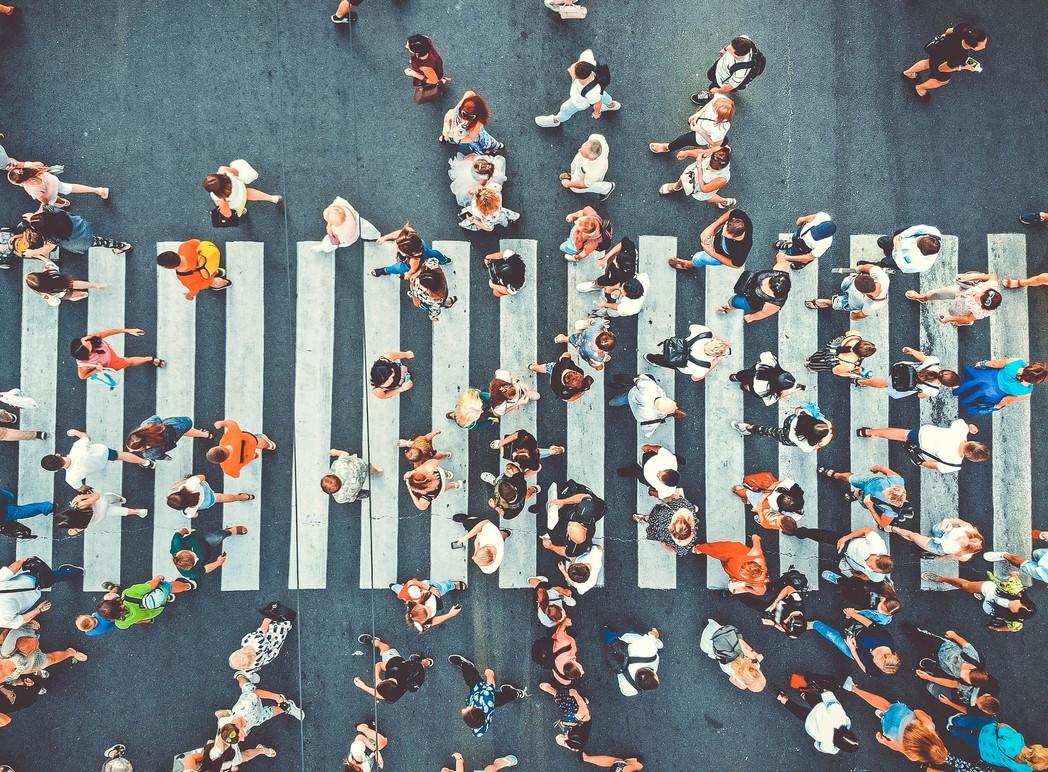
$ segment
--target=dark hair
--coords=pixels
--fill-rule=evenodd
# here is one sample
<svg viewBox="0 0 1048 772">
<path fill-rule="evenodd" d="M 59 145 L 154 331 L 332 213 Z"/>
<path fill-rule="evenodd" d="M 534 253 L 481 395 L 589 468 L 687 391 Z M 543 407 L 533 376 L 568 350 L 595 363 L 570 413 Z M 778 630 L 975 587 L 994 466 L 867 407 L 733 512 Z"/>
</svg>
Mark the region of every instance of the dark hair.
<svg viewBox="0 0 1048 772">
<path fill-rule="evenodd" d="M 855 289 L 864 294 L 868 294 L 876 290 L 877 286 L 877 282 L 873 276 L 867 273 L 860 273 L 855 276 L 853 283 Z"/>
<path fill-rule="evenodd" d="M 99 605 L 97 610 L 99 615 L 104 618 L 111 621 L 116 621 L 125 618 L 128 614 L 128 610 L 121 598 L 104 599 Z"/>
<path fill-rule="evenodd" d="M 576 583 L 584 583 L 589 579 L 592 571 L 590 565 L 583 563 L 572 563 L 566 570 L 569 579 Z"/>
<path fill-rule="evenodd" d="M 384 390 L 390 390 L 396 387 L 387 387 L 383 385 L 392 377 L 395 378 L 397 370 L 396 365 L 384 356 L 374 362 L 370 370 L 370 382 L 373 388 L 380 388 Z"/>
<path fill-rule="evenodd" d="M 590 76 L 595 70 L 595 66 L 588 62 L 580 60 L 575 63 L 574 70 L 576 78 L 580 79 L 584 79 Z"/>
<path fill-rule="evenodd" d="M 82 341 L 82 337 L 74 338 L 70 344 L 70 354 L 79 361 L 86 361 L 90 355 L 94 347 L 101 343 L 101 339 L 97 336 L 89 336 L 89 345 L 85 346 Z"/>
<path fill-rule="evenodd" d="M 725 231 L 729 236 L 736 237 L 743 235 L 746 230 L 746 221 L 740 217 L 730 216 L 725 225 Z"/>
<path fill-rule="evenodd" d="M 778 272 L 772 274 L 768 279 L 772 295 L 777 298 L 785 295 L 789 292 L 791 285 L 790 278 L 786 275 Z"/>
<path fill-rule="evenodd" d="M 341 489 L 343 482 L 339 477 L 333 474 L 326 474 L 321 479 L 320 486 L 323 491 L 328 494 L 333 494 Z"/>
<path fill-rule="evenodd" d="M 827 436 L 828 436 L 831 430 L 831 424 L 828 420 L 822 419 L 817 419 L 811 426 L 809 434 L 811 438 L 814 442 L 811 444 L 816 444 Z"/>
<path fill-rule="evenodd" d="M 1003 298 L 999 291 L 992 289 L 987 289 L 982 294 L 980 298 L 980 305 L 987 310 L 994 310 L 1000 306 Z"/>
<path fill-rule="evenodd" d="M 916 243 L 920 252 L 924 255 L 930 255 L 938 253 L 941 247 L 941 242 L 939 237 L 931 235 L 926 235 L 919 237 Z"/>
<path fill-rule="evenodd" d="M 874 569 L 881 573 L 889 573 L 894 567 L 894 562 L 891 556 L 887 555 L 875 555 L 873 558 Z"/>
<path fill-rule="evenodd" d="M 981 686 L 991 683 L 994 679 L 986 671 L 976 668 L 970 671 L 968 675 L 968 683 L 974 686 Z"/>
<path fill-rule="evenodd" d="M 519 496 L 517 488 L 507 480 L 501 479 L 496 483 L 495 492 L 500 500 L 508 504 L 515 504 L 519 501 Z"/>
<path fill-rule="evenodd" d="M 496 407 L 506 402 L 516 394 L 516 389 L 512 383 L 498 378 L 493 378 L 489 385 L 490 403 L 492 407 Z"/>
<path fill-rule="evenodd" d="M 748 38 L 741 36 L 732 39 L 730 46 L 741 56 L 750 53 L 754 48 L 753 42 Z"/>
<path fill-rule="evenodd" d="M 622 291 L 626 298 L 633 299 L 637 299 L 643 296 L 644 292 L 643 284 L 635 277 L 632 277 L 622 284 Z"/>
<path fill-rule="evenodd" d="M 958 373 L 952 370 L 945 369 L 938 372 L 938 379 L 941 384 L 949 388 L 953 388 L 960 384 L 960 378 Z"/>
<path fill-rule="evenodd" d="M 483 98 L 475 94 L 474 95 L 464 98 L 459 109 L 459 115 L 465 119 L 471 127 L 477 123 L 485 124 L 489 122 L 490 118 L 490 111 L 486 102 Z"/>
<path fill-rule="evenodd" d="M 33 179 L 45 172 L 47 169 L 24 167 L 17 167 L 10 170 L 7 176 L 9 181 L 13 184 L 18 185 L 22 183 Z"/>
<path fill-rule="evenodd" d="M 26 285 L 31 289 L 39 293 L 53 294 L 73 289 L 73 279 L 54 270 L 46 270 L 27 274 L 25 278 Z"/>
<path fill-rule="evenodd" d="M 1019 380 L 1026 384 L 1035 385 L 1043 383 L 1048 377 L 1048 367 L 1043 363 L 1035 363 L 1026 364 L 1022 369 L 1022 372 L 1019 377 Z"/>
<path fill-rule="evenodd" d="M 987 715 L 996 715 L 1000 710 L 1001 704 L 999 698 L 991 694 L 981 694 L 976 698 L 975 703 L 976 707 L 982 712 Z"/>
<path fill-rule="evenodd" d="M 157 264 L 162 267 L 172 269 L 176 269 L 180 262 L 180 257 L 175 251 L 165 251 L 157 255 Z"/>
<path fill-rule="evenodd" d="M 414 34 L 409 37 L 407 41 L 408 48 L 411 53 L 420 56 L 424 56 L 433 50 L 432 40 L 427 36 L 420 34 Z"/>
<path fill-rule="evenodd" d="M 965 23 L 957 25 L 957 31 L 961 36 L 962 41 L 973 47 L 983 41 L 988 39 L 987 33 L 980 28 L 969 25 Z"/>
<path fill-rule="evenodd" d="M 571 681 L 575 681 L 581 678 L 585 674 L 582 668 L 576 660 L 569 660 L 564 666 L 561 673 L 563 677 Z"/>
<path fill-rule="evenodd" d="M 901 602 L 896 595 L 884 595 L 884 606 L 887 611 L 884 613 L 893 614 L 900 609 L 902 605 Z"/>
<path fill-rule="evenodd" d="M 606 352 L 613 350 L 616 346 L 617 342 L 617 338 L 614 332 L 609 328 L 598 333 L 594 341 L 597 347 Z"/>
<path fill-rule="evenodd" d="M 48 454 L 41 458 L 40 463 L 41 467 L 47 471 L 52 472 L 56 472 L 63 468 L 64 461 L 62 456 L 57 454 Z"/>
<path fill-rule="evenodd" d="M 162 423 L 147 423 L 130 432 L 125 441 L 125 445 L 129 450 L 138 451 L 154 448 L 164 447 L 168 446 L 167 426 Z"/>
<path fill-rule="evenodd" d="M 417 256 L 421 255 L 423 250 L 421 236 L 416 232 L 413 230 L 403 234 L 396 239 L 396 246 L 399 252 L 407 256 Z"/>
<path fill-rule="evenodd" d="M 637 670 L 634 677 L 637 688 L 642 691 L 650 691 L 659 687 L 659 680 L 656 671 L 648 666 Z"/>
<path fill-rule="evenodd" d="M 856 752 L 859 748 L 859 740 L 853 731 L 849 728 L 841 726 L 834 729 L 833 736 L 833 745 L 839 750 L 843 752 Z"/>
<path fill-rule="evenodd" d="M 483 710 L 478 707 L 467 707 L 462 713 L 464 723 L 469 727 L 473 729 L 478 729 L 484 726 L 486 716 Z"/>
<path fill-rule="evenodd" d="M 232 182 L 228 175 L 224 173 L 208 174 L 204 179 L 203 188 L 207 191 L 215 195 L 219 198 L 225 198 L 231 195 L 232 191 Z"/>
<path fill-rule="evenodd" d="M 195 506 L 200 503 L 201 496 L 200 493 L 183 489 L 179 489 L 170 493 L 166 498 L 166 504 L 171 508 L 175 510 L 182 511 L 190 507 Z"/>
<path fill-rule="evenodd" d="M 725 163 L 730 163 L 732 155 L 732 150 L 730 146 L 726 144 L 719 146 L 712 154 L 710 158 L 719 160 Z"/>
<path fill-rule="evenodd" d="M 796 512 L 797 502 L 791 494 L 787 493 L 782 493 L 778 499 L 778 509 L 782 512 Z"/>
<path fill-rule="evenodd" d="M 859 357 L 864 359 L 874 355 L 877 351 L 877 347 L 873 342 L 862 339 L 851 346 L 850 351 L 854 353 Z"/>
<path fill-rule="evenodd" d="M 56 511 L 53 517 L 54 526 L 57 528 L 72 529 L 83 529 L 88 527 L 92 520 L 93 512 L 91 507 L 80 509 L 71 505 L 60 511 Z"/>
<path fill-rule="evenodd" d="M 388 701 L 397 699 L 400 691 L 400 684 L 394 679 L 384 679 L 376 685 L 375 690 L 382 699 Z"/>
<path fill-rule="evenodd" d="M 666 485 L 672 487 L 677 487 L 680 482 L 680 475 L 678 471 L 673 469 L 666 469 L 660 473 L 659 478 Z"/>
<path fill-rule="evenodd" d="M 797 638 L 807 630 L 807 621 L 803 611 L 799 611 L 790 615 L 783 623 L 783 628 L 787 636 L 791 638 Z"/>
</svg>

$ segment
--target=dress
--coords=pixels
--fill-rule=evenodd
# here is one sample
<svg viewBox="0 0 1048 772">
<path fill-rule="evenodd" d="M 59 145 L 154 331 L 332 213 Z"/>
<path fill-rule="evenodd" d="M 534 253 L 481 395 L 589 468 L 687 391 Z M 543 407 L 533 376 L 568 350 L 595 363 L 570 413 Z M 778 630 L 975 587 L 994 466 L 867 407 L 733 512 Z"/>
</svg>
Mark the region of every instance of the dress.
<svg viewBox="0 0 1048 772">
<path fill-rule="evenodd" d="M 693 547 L 700 542 L 698 527 L 694 528 L 692 538 L 688 543 L 682 545 L 675 541 L 669 531 L 670 522 L 679 511 L 695 512 L 696 507 L 682 495 L 659 503 L 653 508 L 648 517 L 645 536 L 647 540 L 659 542 L 674 550 L 678 557 L 683 557 L 691 553 Z"/>
<path fill-rule="evenodd" d="M 267 630 L 263 630 L 261 627 L 242 637 L 241 648 L 249 648 L 255 651 L 256 657 L 253 664 L 243 670 L 247 673 L 254 673 L 274 660 L 278 656 L 286 638 L 292 627 L 292 621 L 273 622 L 271 621 Z"/>
<path fill-rule="evenodd" d="M 360 238 L 367 240 L 376 240 L 381 234 L 374 225 L 362 217 L 349 202 L 339 196 L 335 198 L 329 206 L 342 210 L 345 214 L 345 220 L 338 226 L 327 224 L 325 236 L 314 249 L 321 252 L 334 253 L 338 248 L 351 246 Z"/>
<path fill-rule="evenodd" d="M 997 410 L 996 404 L 1006 396 L 1026 396 L 1032 393 L 1034 389 L 1033 385 L 1023 383 L 1017 379 L 1016 374 L 1030 363 L 1020 359 L 1012 362 L 1002 368 L 976 368 L 969 366 L 964 367 L 964 381 L 956 388 L 955 393 L 964 412 L 970 415 L 985 415 Z"/>
<path fill-rule="evenodd" d="M 482 155 L 475 153 L 467 155 L 458 152 L 455 157 L 449 160 L 449 170 L 448 175 L 451 181 L 450 188 L 459 206 L 465 207 L 471 203 L 472 199 L 469 191 L 483 184 L 500 192 L 507 178 L 505 172 L 505 158 L 501 156 Z M 480 158 L 491 162 L 494 166 L 494 174 L 489 178 L 482 177 L 473 170 L 473 163 Z"/>
<path fill-rule="evenodd" d="M 703 192 L 700 187 L 699 176 L 708 184 L 714 180 L 719 179 L 730 180 L 731 174 L 731 168 L 730 163 L 719 170 L 712 169 L 710 165 L 711 156 L 706 156 L 699 162 L 693 163 L 686 167 L 680 176 L 679 181 L 682 185 L 685 193 L 696 200 L 705 201 L 717 195 L 719 191 Z"/>
<path fill-rule="evenodd" d="M 337 456 L 331 463 L 329 472 L 339 478 L 342 482 L 341 488 L 332 495 L 336 502 L 342 504 L 356 501 L 368 478 L 369 467 L 368 463 L 355 454 Z"/>
<path fill-rule="evenodd" d="M 574 333 L 569 336 L 569 344 L 577 350 L 581 358 L 591 366 L 602 365 L 611 359 L 611 355 L 598 349 L 596 345 L 596 338 L 602 332 L 610 328 L 610 321 L 605 320 L 593 320 L 589 325 L 579 332 Z"/>
</svg>

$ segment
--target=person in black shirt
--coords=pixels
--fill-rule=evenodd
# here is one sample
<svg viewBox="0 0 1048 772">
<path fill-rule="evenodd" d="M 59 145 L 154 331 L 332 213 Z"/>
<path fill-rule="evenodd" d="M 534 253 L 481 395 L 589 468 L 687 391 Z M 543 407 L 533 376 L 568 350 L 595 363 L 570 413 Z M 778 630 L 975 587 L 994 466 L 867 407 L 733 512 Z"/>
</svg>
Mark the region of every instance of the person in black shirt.
<svg viewBox="0 0 1048 772">
<path fill-rule="evenodd" d="M 603 256 L 598 258 L 597 262 L 604 270 L 602 275 L 593 281 L 581 282 L 576 285 L 576 291 L 583 292 L 601 290 L 619 286 L 636 276 L 638 269 L 638 254 L 636 245 L 629 237 L 624 237 L 619 243 L 606 252 Z"/>
<path fill-rule="evenodd" d="M 582 369 L 573 362 L 570 352 L 566 351 L 556 361 L 543 364 L 530 364 L 528 369 L 537 373 L 548 374 L 550 378 L 552 391 L 558 398 L 566 402 L 571 402 L 577 400 L 592 386 L 593 380 L 592 376 L 585 375 Z"/>
<path fill-rule="evenodd" d="M 527 477 L 534 475 L 542 469 L 541 460 L 554 455 L 560 455 L 564 453 L 564 447 L 555 445 L 545 448 L 539 448 L 536 437 L 526 430 L 521 429 L 505 436 L 500 440 L 491 440 L 490 447 L 497 450 L 502 449 L 502 459 L 517 465 Z"/>
<path fill-rule="evenodd" d="M 564 485 L 557 496 L 555 487 L 551 487 L 547 507 L 546 532 L 542 537 L 543 547 L 562 557 L 573 558 L 584 553 L 591 547 L 596 523 L 603 518 L 607 510 L 607 503 L 596 496 L 588 487 L 569 479 Z"/>
<path fill-rule="evenodd" d="M 920 72 L 930 72 L 924 83 L 916 83 L 914 89 L 919 97 L 925 98 L 928 91 L 940 88 L 948 84 L 954 72 L 965 70 L 970 71 L 981 71 L 981 65 L 971 57 L 971 52 L 984 50 L 988 41 L 988 37 L 985 31 L 963 22 L 949 28 L 925 46 L 927 57 L 918 61 L 902 73 L 903 77 L 916 81 Z"/>
<path fill-rule="evenodd" d="M 371 644 L 378 652 L 381 658 L 374 664 L 375 684 L 374 688 L 370 687 L 359 677 L 354 678 L 353 684 L 379 701 L 393 703 L 399 700 L 405 693 L 418 691 L 425 681 L 425 670 L 433 666 L 433 660 L 416 654 L 406 659 L 393 647 L 377 638 L 366 633 L 357 637 L 360 643 L 366 645 Z"/>
<path fill-rule="evenodd" d="M 668 263 L 675 269 L 685 271 L 694 270 L 704 266 L 717 266 L 724 265 L 736 268 L 742 267 L 752 247 L 753 228 L 752 223 L 747 213 L 741 209 L 735 208 L 727 211 L 705 228 L 700 235 L 700 250 L 687 260 L 672 257 Z"/>
<path fill-rule="evenodd" d="M 740 276 L 734 288 L 734 296 L 725 304 L 718 309 L 718 313 L 727 314 L 737 309 L 745 312 L 744 321 L 751 322 L 767 318 L 777 313 L 786 302 L 791 288 L 790 265 L 781 252 L 771 269 L 755 271 L 744 271 Z"/>
</svg>

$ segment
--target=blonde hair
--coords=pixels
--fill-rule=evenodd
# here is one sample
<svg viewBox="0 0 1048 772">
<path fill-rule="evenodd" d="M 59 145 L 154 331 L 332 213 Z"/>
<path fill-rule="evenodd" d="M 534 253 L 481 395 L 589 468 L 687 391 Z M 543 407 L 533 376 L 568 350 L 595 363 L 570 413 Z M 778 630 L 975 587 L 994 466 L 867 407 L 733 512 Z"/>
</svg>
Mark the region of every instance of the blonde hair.
<svg viewBox="0 0 1048 772">
<path fill-rule="evenodd" d="M 713 338 L 704 345 L 704 351 L 711 356 L 723 356 L 730 352 L 730 345 L 726 340 L 719 338 Z"/>
<path fill-rule="evenodd" d="M 677 543 L 683 545 L 691 541 L 695 533 L 695 525 L 694 518 L 689 511 L 679 511 L 672 516 L 668 529 L 672 539 Z"/>
<path fill-rule="evenodd" d="M 893 674 L 897 673 L 901 665 L 901 660 L 898 654 L 892 652 L 885 655 L 883 661 L 881 668 L 886 674 Z"/>
<path fill-rule="evenodd" d="M 76 617 L 75 625 L 80 631 L 85 632 L 92 630 L 97 627 L 98 621 L 93 615 L 81 615 Z"/>
<path fill-rule="evenodd" d="M 473 555 L 473 560 L 479 567 L 486 567 L 491 565 L 494 561 L 496 557 L 496 549 L 492 546 L 489 545 L 478 548 Z"/>
<path fill-rule="evenodd" d="M 904 731 L 901 743 L 904 755 L 912 760 L 927 763 L 941 764 L 945 762 L 948 752 L 941 739 L 934 730 L 921 721 L 912 721 Z"/>
<path fill-rule="evenodd" d="M 734 118 L 736 110 L 735 103 L 729 98 L 717 100 L 714 108 L 717 118 L 718 123 L 730 121 Z"/>
<path fill-rule="evenodd" d="M 756 663 L 751 659 L 744 656 L 740 656 L 731 662 L 731 667 L 734 673 L 749 691 L 760 692 L 766 687 L 766 678 Z"/>
<path fill-rule="evenodd" d="M 482 214 L 486 216 L 490 216 L 496 213 L 501 206 L 502 201 L 500 193 L 489 187 L 483 186 L 478 188 L 474 196 L 474 200 L 477 210 Z"/>
<path fill-rule="evenodd" d="M 326 223 L 336 226 L 342 224 L 346 221 L 347 215 L 346 210 L 342 207 L 335 204 L 332 204 L 323 210 L 323 217 Z"/>
<path fill-rule="evenodd" d="M 252 650 L 245 647 L 237 650 L 230 654 L 228 661 L 230 668 L 239 671 L 244 670 L 252 665 L 255 658 Z"/>
<path fill-rule="evenodd" d="M 1048 747 L 1040 744 L 1025 746 L 1016 758 L 1017 761 L 1027 764 L 1032 767 L 1035 772 L 1041 772 L 1048 769 Z"/>
</svg>

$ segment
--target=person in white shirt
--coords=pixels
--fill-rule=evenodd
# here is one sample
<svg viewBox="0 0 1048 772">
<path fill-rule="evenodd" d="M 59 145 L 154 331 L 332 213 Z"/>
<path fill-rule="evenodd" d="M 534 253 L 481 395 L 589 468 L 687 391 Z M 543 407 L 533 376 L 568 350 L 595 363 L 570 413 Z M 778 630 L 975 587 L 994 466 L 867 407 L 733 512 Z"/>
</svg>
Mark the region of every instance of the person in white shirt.
<svg viewBox="0 0 1048 772">
<path fill-rule="evenodd" d="M 568 99 L 562 104 L 557 114 L 539 116 L 535 117 L 535 123 L 541 127 L 557 127 L 577 113 L 592 106 L 594 119 L 599 119 L 604 111 L 618 111 L 622 104 L 613 100 L 606 89 L 610 79 L 610 73 L 606 65 L 598 65 L 592 50 L 588 49 L 580 54 L 579 59 L 567 69 L 571 82 Z"/>
<path fill-rule="evenodd" d="M 930 269 L 940 254 L 942 243 L 942 232 L 937 228 L 925 225 L 916 225 L 896 232 L 891 236 L 883 236 L 877 239 L 878 246 L 884 251 L 885 258 L 876 263 L 883 267 L 896 269 L 903 273 L 920 273 Z"/>
<path fill-rule="evenodd" d="M 604 315 L 611 317 L 625 317 L 637 315 L 643 306 L 645 296 L 650 286 L 650 278 L 648 274 L 642 272 L 616 286 L 606 288 L 604 295 L 596 305 L 598 310 L 603 310 Z"/>
<path fill-rule="evenodd" d="M 659 631 L 655 627 L 643 635 L 631 630 L 620 635 L 606 625 L 602 630 L 604 643 L 619 653 L 621 672 L 617 672 L 620 691 L 626 697 L 639 695 L 640 691 L 650 691 L 658 688 L 660 682 L 657 673 L 659 665 L 659 652 L 663 647 Z"/>
<path fill-rule="evenodd" d="M 604 552 L 601 546 L 593 544 L 587 551 L 569 560 L 563 560 L 557 566 L 573 591 L 582 596 L 596 585 L 603 565 Z"/>
<path fill-rule="evenodd" d="M 667 143 L 653 142 L 649 144 L 649 151 L 655 154 L 662 154 L 679 151 L 689 147 L 707 148 L 723 146 L 736 110 L 734 102 L 728 97 L 716 94 L 708 103 L 688 118 L 689 130 Z"/>
<path fill-rule="evenodd" d="M 561 185 L 575 193 L 598 193 L 603 201 L 607 199 L 616 186 L 614 182 L 605 181 L 609 163 L 609 146 L 603 135 L 594 133 L 585 140 L 571 162 L 570 172 L 561 173 L 560 178 Z"/>
<path fill-rule="evenodd" d="M 689 377 L 695 382 L 700 382 L 732 352 L 728 340 L 715 337 L 709 327 L 699 324 L 690 324 L 687 337 L 675 339 L 685 347 L 686 357 L 682 362 L 679 358 L 670 358 L 667 354 L 666 340 L 662 342 L 663 351 L 659 353 L 645 355 L 646 361 L 653 365 L 675 370 Z"/>
<path fill-rule="evenodd" d="M 894 566 L 892 558 L 887 554 L 888 547 L 880 533 L 872 527 L 863 527 L 836 539 L 836 547 L 841 556 L 839 566 L 840 575 L 830 571 L 823 571 L 822 577 L 832 583 L 837 583 L 840 576 L 860 578 L 875 584 L 891 580 L 890 573 Z M 802 534 L 813 529 L 799 529 Z"/>
<path fill-rule="evenodd" d="M 88 478 L 95 476 L 105 469 L 107 463 L 117 461 L 153 469 L 155 463 L 130 453 L 108 448 L 105 444 L 93 442 L 85 432 L 74 429 L 66 431 L 67 436 L 76 438 L 67 455 L 49 454 L 43 457 L 40 462 L 43 469 L 54 473 L 64 468 L 67 485 L 77 490 L 90 486 Z"/>
<path fill-rule="evenodd" d="M 684 461 L 668 449 L 659 445 L 645 444 L 641 446 L 641 462 L 621 467 L 616 472 L 621 477 L 632 477 L 648 488 L 649 495 L 662 500 L 683 494 L 680 485 L 679 465 Z"/>
<path fill-rule="evenodd" d="M 723 94 L 744 88 L 744 82 L 753 65 L 755 46 L 752 40 L 746 34 L 734 37 L 731 42 L 720 50 L 718 60 L 706 71 L 709 84 L 708 89 L 692 95 L 691 100 L 694 104 L 703 105 L 713 94 Z"/>
<path fill-rule="evenodd" d="M 914 430 L 888 427 L 882 428 L 859 427 L 856 431 L 857 437 L 878 438 L 906 443 L 908 451 L 915 461 L 920 458 L 920 466 L 944 473 L 958 473 L 965 459 L 974 462 L 984 462 L 990 458 L 990 450 L 984 443 L 968 439 L 970 435 L 979 433 L 978 427 L 961 419 L 956 419 L 946 428 L 929 424 Z"/>
<path fill-rule="evenodd" d="M 30 622 L 51 608 L 50 600 L 36 605 L 42 596 L 41 589 L 46 589 L 55 583 L 72 580 L 82 576 L 84 572 L 83 568 L 69 564 L 63 564 L 53 571 L 48 568 L 45 574 L 41 569 L 40 575 L 23 570 L 24 564 L 31 558 L 22 558 L 5 567 L 0 568 L 0 628 L 17 629 Z"/>
<path fill-rule="evenodd" d="M 619 394 L 609 400 L 608 405 L 615 407 L 629 406 L 639 426 L 638 433 L 643 438 L 651 437 L 661 425 L 671 418 L 685 418 L 686 414 L 655 380 L 650 374 L 640 374 L 633 379 L 634 386 L 627 391 Z"/>
<path fill-rule="evenodd" d="M 802 216 L 797 219 L 795 229 L 790 239 L 775 241 L 774 248 L 780 252 L 777 258 L 787 261 L 793 270 L 798 270 L 807 264 L 822 256 L 831 246 L 837 227 L 828 213 L 820 212 Z"/>
<path fill-rule="evenodd" d="M 872 264 L 859 264 L 854 273 L 845 277 L 841 284 L 839 293 L 828 299 L 816 298 L 805 301 L 805 307 L 815 309 L 849 310 L 851 320 L 856 321 L 876 315 L 887 306 L 888 293 L 890 282 L 887 272 L 882 267 Z"/>
<path fill-rule="evenodd" d="M 502 562 L 505 552 L 505 542 L 512 533 L 506 529 L 499 529 L 498 525 L 489 519 L 474 515 L 458 514 L 453 516 L 453 520 L 462 524 L 467 531 L 465 535 L 451 542 L 452 549 L 464 547 L 474 538 L 474 550 L 471 560 L 486 574 L 496 573 Z"/>
<path fill-rule="evenodd" d="M 820 752 L 833 755 L 843 752 L 850 753 L 859 750 L 859 741 L 850 727 L 852 722 L 831 690 L 820 690 L 818 686 L 811 685 L 813 675 L 807 675 L 808 684 L 799 691 L 804 704 L 799 704 L 791 700 L 785 691 L 779 691 L 775 698 L 793 715 L 804 722 L 805 730 L 814 742 L 814 747 Z"/>
<path fill-rule="evenodd" d="M 723 196 L 721 192 L 730 181 L 732 152 L 730 146 L 724 146 L 686 150 L 677 153 L 678 160 L 696 159 L 686 167 L 676 181 L 662 184 L 659 188 L 660 195 L 668 195 L 682 191 L 688 196 L 696 200 L 712 203 L 724 210 L 738 204 L 735 198 Z"/>
</svg>

